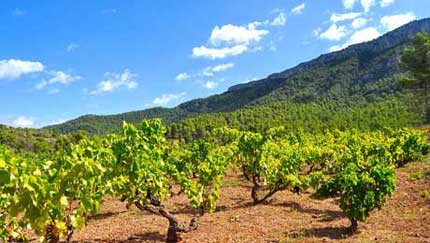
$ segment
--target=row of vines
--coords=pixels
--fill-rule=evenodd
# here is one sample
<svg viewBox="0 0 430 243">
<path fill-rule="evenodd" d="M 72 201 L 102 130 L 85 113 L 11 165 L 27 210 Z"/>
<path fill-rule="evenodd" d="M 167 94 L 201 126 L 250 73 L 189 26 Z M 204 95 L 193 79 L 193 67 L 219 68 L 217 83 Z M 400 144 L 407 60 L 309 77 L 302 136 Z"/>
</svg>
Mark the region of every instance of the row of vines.
<svg viewBox="0 0 430 243">
<path fill-rule="evenodd" d="M 304 132 L 290 134 L 281 127 L 271 129 L 262 134 L 225 128 L 214 130 L 209 138 L 186 144 L 176 141 L 166 140 L 164 127 L 160 120 L 144 120 L 139 128 L 127 123 L 122 124 L 122 133 L 95 139 L 85 138 L 74 144 L 68 144 L 53 154 L 45 155 L 30 154 L 18 155 L 0 145 L 0 241 L 28 241 L 28 235 L 37 234 L 40 241 L 54 243 L 63 240 L 70 241 L 74 231 L 84 227 L 89 216 L 97 213 L 106 195 L 116 198 L 140 209 L 167 218 L 169 223 L 167 242 L 178 242 L 180 233 L 196 230 L 199 216 L 214 212 L 226 172 L 231 168 L 235 168 L 253 185 L 250 191 L 250 199 L 255 205 L 265 201 L 278 192 L 286 190 L 296 193 L 310 189 L 318 197 L 340 197 L 339 206 L 351 222 L 351 231 L 356 232 L 359 221 L 364 221 L 372 210 L 382 207 L 395 188 L 395 167 L 420 158 L 428 152 L 429 146 L 424 132 L 411 130 L 383 131 L 378 132 L 332 131 L 317 135 Z M 172 186 L 176 186 L 188 197 L 190 207 L 194 209 L 190 222 L 181 222 L 165 208 L 164 202 L 173 195 Z"/>
</svg>

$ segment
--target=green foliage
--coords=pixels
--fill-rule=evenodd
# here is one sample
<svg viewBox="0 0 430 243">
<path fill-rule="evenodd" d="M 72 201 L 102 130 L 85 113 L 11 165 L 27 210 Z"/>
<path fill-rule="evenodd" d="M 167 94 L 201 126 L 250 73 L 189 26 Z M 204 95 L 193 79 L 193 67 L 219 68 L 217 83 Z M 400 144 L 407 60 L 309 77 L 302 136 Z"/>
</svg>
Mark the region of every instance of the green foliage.
<svg viewBox="0 0 430 243">
<path fill-rule="evenodd" d="M 189 197 L 191 206 L 194 208 L 202 210 L 201 213 L 205 210 L 212 212 L 215 210 L 221 187 L 225 175 L 227 171 L 228 161 L 230 157 L 230 148 L 223 146 L 219 146 L 213 143 L 205 141 L 197 141 L 187 145 L 182 151 L 181 155 L 170 156 L 170 163 L 174 166 L 170 173 L 175 181 L 187 195 Z"/>
<path fill-rule="evenodd" d="M 21 156 L 12 155 L 7 149 L 1 149 L 2 158 L 1 167 L 2 174 L 8 173 L 7 177 L 0 186 L 2 192 L 1 199 L 7 199 L 6 203 L 0 203 L 1 213 L 9 216 L 1 219 L 6 226 L 5 231 L 0 233 L 2 239 L 14 238 L 25 238 L 20 228 L 29 227 L 44 238 L 56 239 L 69 235 L 72 230 L 84 227 L 85 218 L 88 213 L 96 213 L 99 209 L 104 193 L 102 186 L 104 169 L 98 157 L 104 151 L 94 142 L 87 140 L 72 146 L 64 151 L 60 151 L 50 160 L 33 155 Z M 78 208 L 71 207 L 74 200 L 78 202 Z"/>
<path fill-rule="evenodd" d="M 202 115 L 177 122 L 169 125 L 167 131 L 167 137 L 191 141 L 195 139 L 210 137 L 211 131 L 225 126 L 245 131 L 264 132 L 273 127 L 283 126 L 287 132 L 300 132 L 301 130 L 312 131 L 312 133 L 321 133 L 327 130 L 331 130 L 338 129 L 343 130 L 358 129 L 362 131 L 371 131 L 389 128 L 397 129 L 402 127 L 413 126 L 420 124 L 420 116 L 412 112 L 412 108 L 404 102 L 404 98 L 400 96 L 381 101 L 370 103 L 359 98 L 353 100 L 328 100 L 321 103 L 317 103 L 297 104 L 289 102 L 275 102 L 265 106 L 258 106 L 246 108 L 237 111 L 225 113 L 214 113 Z"/>
<path fill-rule="evenodd" d="M 416 180 L 420 180 L 424 178 L 424 174 L 420 171 L 416 172 L 414 172 L 409 174 L 409 177 L 410 179 L 415 181 Z"/>
<path fill-rule="evenodd" d="M 425 141 L 427 141 L 426 135 L 423 132 L 417 131 L 400 130 L 394 133 L 393 132 L 393 137 L 390 148 L 390 152 L 393 156 L 396 162 L 397 166 L 401 166 L 411 161 L 419 160 L 423 158 L 423 155 L 428 154 L 429 150 L 429 144 Z"/>
<path fill-rule="evenodd" d="M 406 161 L 417 159 L 429 152 L 425 132 L 404 129 L 373 132 L 363 132 L 356 130 L 341 131 L 337 130 L 327 131 L 323 134 L 299 131 L 293 133 L 282 127 L 271 128 L 262 133 L 226 128 L 212 130 L 210 138 L 186 144 L 176 141 L 168 141 L 165 136 L 166 128 L 159 119 L 143 121 L 137 129 L 133 124 L 123 123 L 121 134 L 112 134 L 103 138 L 89 138 L 83 133 L 57 139 L 55 152 L 38 154 L 27 153 L 17 154 L 0 144 L 0 240 L 26 240 L 26 233 L 30 228 L 43 240 L 54 242 L 70 237 L 74 230 L 84 227 L 87 216 L 97 213 L 105 195 L 110 195 L 142 209 L 156 206 L 159 214 L 169 219 L 170 224 L 178 225 L 177 220 L 164 209 L 163 202 L 171 196 L 171 185 L 178 185 L 188 198 L 191 207 L 201 211 L 214 212 L 228 168 L 235 167 L 240 169 L 244 177 L 253 183 L 251 195 L 255 203 L 263 202 L 279 191 L 289 189 L 297 193 L 312 185 L 319 196 L 340 196 L 340 208 L 353 222 L 366 219 L 371 211 L 384 205 L 387 196 L 392 195 L 394 188 L 394 167 L 399 160 Z"/>
<path fill-rule="evenodd" d="M 427 149 L 428 143 L 423 139 L 424 133 L 417 131 L 399 130 L 401 131 L 389 131 L 385 134 L 380 132 L 372 133 L 357 133 L 353 132 L 339 133 L 336 136 L 337 145 L 330 147 L 334 149 L 333 156 L 334 161 L 331 167 L 326 167 L 322 171 L 311 174 L 311 183 L 316 190 L 316 194 L 323 197 L 332 196 L 340 196 L 340 206 L 342 210 L 350 219 L 352 223 L 351 227 L 352 231 L 356 231 L 357 221 L 364 221 L 368 216 L 370 212 L 376 208 L 380 208 L 385 204 L 386 198 L 394 193 L 395 181 L 394 167 L 398 162 L 399 158 L 419 158 L 411 155 L 427 153 Z"/>
<path fill-rule="evenodd" d="M 341 197 L 340 200 L 340 206 L 344 213 L 351 219 L 363 221 L 367 218 L 370 212 L 375 208 L 381 208 L 385 203 L 385 198 L 393 193 L 395 185 L 395 177 L 393 168 L 382 164 L 361 168 L 356 163 L 350 163 L 336 176 L 337 178 Z"/>
<path fill-rule="evenodd" d="M 303 158 L 302 145 L 293 139 L 287 140 L 281 139 L 285 135 L 283 127 L 269 129 L 265 134 L 249 132 L 241 132 L 237 130 L 227 130 L 226 132 L 231 134 L 236 138 L 231 145 L 234 151 L 233 162 L 242 172 L 245 178 L 254 184 L 251 194 L 255 204 L 260 203 L 266 200 L 277 192 L 283 190 L 304 187 L 299 174 L 300 169 L 304 161 Z M 260 197 L 259 194 L 261 190 L 266 191 L 264 196 Z"/>
<path fill-rule="evenodd" d="M 430 199 L 430 195 L 429 191 L 424 189 L 425 190 L 421 190 L 419 194 L 421 198 L 422 197 L 424 200 L 428 200 Z"/>
<path fill-rule="evenodd" d="M 113 135 L 108 138 L 113 153 L 116 158 L 112 161 L 108 161 L 106 166 L 109 170 L 108 175 L 111 179 L 108 186 L 108 191 L 113 195 L 119 198 L 122 198 L 131 204 L 137 202 L 144 205 L 151 203 L 151 198 L 147 195 L 151 195 L 159 200 L 165 200 L 169 195 L 169 181 L 165 172 L 166 164 L 163 157 L 164 149 L 166 145 L 166 141 L 163 135 L 164 129 L 160 120 L 152 120 L 150 121 L 143 121 L 139 130 L 132 124 L 123 123 L 122 128 L 123 132 L 121 136 Z"/>
<path fill-rule="evenodd" d="M 406 88 L 414 93 L 413 99 L 417 102 L 420 107 L 422 107 L 426 114 L 426 123 L 430 122 L 430 49 L 430 37 L 428 34 L 421 32 L 416 35 L 412 42 L 412 45 L 405 48 L 401 59 L 403 68 L 407 71 L 400 77 L 400 85 Z"/>
</svg>

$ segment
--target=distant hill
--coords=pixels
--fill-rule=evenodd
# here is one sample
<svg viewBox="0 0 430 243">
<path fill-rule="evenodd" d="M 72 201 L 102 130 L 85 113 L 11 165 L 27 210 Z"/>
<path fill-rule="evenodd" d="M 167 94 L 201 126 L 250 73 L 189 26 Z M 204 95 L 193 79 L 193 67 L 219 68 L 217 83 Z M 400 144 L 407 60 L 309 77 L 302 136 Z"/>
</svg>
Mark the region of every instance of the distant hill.
<svg viewBox="0 0 430 243">
<path fill-rule="evenodd" d="M 353 45 L 343 50 L 322 55 L 317 58 L 281 72 L 272 74 L 263 79 L 230 87 L 226 92 L 205 98 L 195 99 L 181 104 L 174 108 L 153 108 L 140 111 L 136 111 L 113 115 L 87 115 L 56 125 L 44 127 L 55 132 L 68 133 L 83 129 L 91 134 L 102 134 L 119 131 L 119 124 L 123 121 L 137 123 L 146 118 L 162 118 L 164 122 L 168 124 L 204 114 L 219 113 L 227 113 L 259 106 L 269 106 L 276 103 L 283 102 L 294 104 L 323 103 L 358 99 L 362 102 L 378 102 L 385 98 L 395 95 L 398 91 L 394 76 L 400 72 L 399 59 L 403 49 L 419 31 L 430 33 L 430 18 L 411 22 L 372 41 Z"/>
</svg>

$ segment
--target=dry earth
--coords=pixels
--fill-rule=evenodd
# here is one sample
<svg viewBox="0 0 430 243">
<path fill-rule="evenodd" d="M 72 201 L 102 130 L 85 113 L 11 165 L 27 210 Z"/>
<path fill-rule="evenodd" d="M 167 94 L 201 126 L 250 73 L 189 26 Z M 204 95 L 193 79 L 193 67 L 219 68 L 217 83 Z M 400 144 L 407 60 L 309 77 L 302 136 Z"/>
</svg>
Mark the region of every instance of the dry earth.
<svg viewBox="0 0 430 243">
<path fill-rule="evenodd" d="M 226 177 L 216 213 L 206 214 L 199 219 L 199 228 L 194 232 L 183 234 L 183 242 L 327 242 L 331 241 L 354 242 L 368 242 L 372 241 L 389 242 L 430 242 L 430 196 L 420 195 L 423 190 L 430 191 L 430 178 L 412 179 L 410 174 L 420 171 L 424 173 L 430 171 L 430 162 L 415 162 L 397 170 L 397 186 L 394 194 L 382 210 L 373 212 L 368 220 L 359 224 L 359 232 L 354 235 L 348 234 L 349 221 L 342 213 L 334 199 L 321 200 L 313 199 L 310 192 L 303 193 L 299 195 L 286 191 L 278 193 L 265 204 L 255 206 L 251 206 L 250 189 L 249 184 L 238 177 L 236 173 L 232 172 Z M 90 219 L 87 226 L 83 231 L 75 233 L 73 242 L 164 242 L 167 229 L 167 220 L 158 216 L 142 212 L 134 208 L 127 211 L 124 204 L 116 200 L 107 198 L 102 207 L 101 212 Z M 167 202 L 166 207 L 183 220 L 189 220 L 191 213 L 184 196 L 175 196 Z"/>
</svg>

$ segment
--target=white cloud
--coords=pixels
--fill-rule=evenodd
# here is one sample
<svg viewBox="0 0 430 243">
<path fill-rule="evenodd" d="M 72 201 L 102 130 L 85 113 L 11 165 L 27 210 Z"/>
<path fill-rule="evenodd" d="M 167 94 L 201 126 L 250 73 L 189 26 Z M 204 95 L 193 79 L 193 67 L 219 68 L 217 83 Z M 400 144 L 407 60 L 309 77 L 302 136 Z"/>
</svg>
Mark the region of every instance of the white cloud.
<svg viewBox="0 0 430 243">
<path fill-rule="evenodd" d="M 82 77 L 78 76 L 73 76 L 62 71 L 49 71 L 48 74 L 52 77 L 50 78 L 42 81 L 37 84 L 36 84 L 35 88 L 40 90 L 49 85 L 58 83 L 61 84 L 66 84 L 82 79 Z"/>
<path fill-rule="evenodd" d="M 331 46 L 328 50 L 330 52 L 334 52 L 342 49 L 344 48 L 340 45 L 333 45 L 335 46 Z"/>
<path fill-rule="evenodd" d="M 377 38 L 381 35 L 380 34 L 374 27 L 370 27 L 357 31 L 353 34 L 352 34 L 347 43 L 348 46 L 351 45 L 359 43 L 366 42 Z"/>
<path fill-rule="evenodd" d="M 19 117 L 12 121 L 12 126 L 17 127 L 26 128 L 30 128 L 35 127 L 35 119 L 32 117 L 23 116 L 19 116 Z"/>
<path fill-rule="evenodd" d="M 337 14 L 332 14 L 330 18 L 331 22 L 335 23 L 347 20 L 354 19 L 360 16 L 362 14 L 358 12 L 349 12 L 351 13 Z"/>
<path fill-rule="evenodd" d="M 209 77 L 214 75 L 214 73 L 219 72 L 225 71 L 234 67 L 234 63 L 224 63 L 226 64 L 222 64 L 214 66 L 207 67 L 203 70 L 202 75 L 205 76 L 209 76 Z"/>
<path fill-rule="evenodd" d="M 218 83 L 213 81 L 207 81 L 204 85 L 205 88 L 209 89 L 213 89 L 218 86 Z"/>
<path fill-rule="evenodd" d="M 375 5 L 375 0 L 361 0 L 361 4 L 365 12 L 368 12 L 369 11 L 371 7 Z"/>
<path fill-rule="evenodd" d="M 354 7 L 355 3 L 357 0 L 342 0 L 344 8 L 347 9 L 352 9 Z"/>
<path fill-rule="evenodd" d="M 181 81 L 186 80 L 190 78 L 190 75 L 188 73 L 184 72 L 179 74 L 175 77 L 176 82 L 177 81 Z"/>
<path fill-rule="evenodd" d="M 104 75 L 106 79 L 98 83 L 96 89 L 90 92 L 90 94 L 95 95 L 112 92 L 122 87 L 124 87 L 128 89 L 132 89 L 136 88 L 139 84 L 134 80 L 137 76 L 136 74 L 132 73 L 127 69 L 125 69 L 123 73 L 109 73 L 109 72 Z"/>
<path fill-rule="evenodd" d="M 209 48 L 205 46 L 195 47 L 193 49 L 193 56 L 196 57 L 201 57 L 213 59 L 224 58 L 230 56 L 234 56 L 239 55 L 247 51 L 249 46 L 245 45 L 236 45 L 231 47 L 217 48 Z"/>
<path fill-rule="evenodd" d="M 396 1 L 394 0 L 381 0 L 380 2 L 380 6 L 383 7 L 387 7 L 391 5 Z"/>
<path fill-rule="evenodd" d="M 162 106 L 170 106 L 178 103 L 184 100 L 185 96 L 186 96 L 186 92 L 181 92 L 183 93 L 175 94 L 163 94 L 159 97 L 156 97 L 152 102 L 153 105 Z"/>
<path fill-rule="evenodd" d="M 66 51 L 69 52 L 70 52 L 80 47 L 78 44 L 74 43 L 70 43 L 66 48 Z"/>
<path fill-rule="evenodd" d="M 305 8 L 305 3 L 303 3 L 295 7 L 291 10 L 291 13 L 296 14 L 301 14 Z"/>
<path fill-rule="evenodd" d="M 313 34 L 314 36 L 318 36 L 321 32 L 321 27 L 319 27 L 313 30 Z"/>
<path fill-rule="evenodd" d="M 368 21 L 366 18 L 356 18 L 356 20 L 355 18 L 351 24 L 352 28 L 357 29 L 364 27 L 366 25 Z"/>
<path fill-rule="evenodd" d="M 42 63 L 38 62 L 28 61 L 13 59 L 8 59 L 10 60 L 0 60 L 0 79 L 17 79 L 26 74 L 41 72 L 44 70 L 44 66 Z"/>
<path fill-rule="evenodd" d="M 381 35 L 374 27 L 368 27 L 363 29 L 362 29 L 355 32 L 351 35 L 347 42 L 342 45 L 335 45 L 329 48 L 329 52 L 340 50 L 345 48 L 351 45 L 360 43 L 370 41 L 377 38 Z"/>
<path fill-rule="evenodd" d="M 277 17 L 276 16 L 270 24 L 273 26 L 284 26 L 286 24 L 286 20 L 285 13 L 281 12 L 280 12 Z"/>
<path fill-rule="evenodd" d="M 380 22 L 384 28 L 388 31 L 394 30 L 395 29 L 399 27 L 416 19 L 416 15 L 414 13 L 410 12 L 409 13 L 394 15 L 389 16 L 385 16 L 381 18 Z"/>
<path fill-rule="evenodd" d="M 246 44 L 252 41 L 258 42 L 266 35 L 270 32 L 266 30 L 256 29 L 260 22 L 249 23 L 248 26 L 236 26 L 231 24 L 225 25 L 221 27 L 216 26 L 212 31 L 209 41 L 210 41 L 212 45 L 217 46 L 221 44 Z"/>
<path fill-rule="evenodd" d="M 203 45 L 192 49 L 192 53 L 193 57 L 200 57 L 212 59 L 219 59 L 242 54 L 248 51 L 260 50 L 258 48 L 254 48 L 254 45 L 262 40 L 270 31 L 263 29 L 258 29 L 259 26 L 266 26 L 270 23 L 267 20 L 263 22 L 252 22 L 246 25 L 240 26 L 229 24 L 221 26 L 215 26 L 211 33 L 208 46 Z"/>
<path fill-rule="evenodd" d="M 336 24 L 332 24 L 325 32 L 321 33 L 320 33 L 319 37 L 322 39 L 332 40 L 336 40 L 337 41 L 343 38 L 346 34 L 346 30 L 345 26 L 339 26 L 339 28 Z"/>
</svg>

